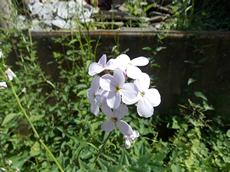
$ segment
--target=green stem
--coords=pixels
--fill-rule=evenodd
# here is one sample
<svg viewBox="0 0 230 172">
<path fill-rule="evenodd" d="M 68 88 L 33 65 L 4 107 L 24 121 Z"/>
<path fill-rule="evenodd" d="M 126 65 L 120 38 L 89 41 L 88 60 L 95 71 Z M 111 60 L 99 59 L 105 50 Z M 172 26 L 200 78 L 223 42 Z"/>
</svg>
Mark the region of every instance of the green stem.
<svg viewBox="0 0 230 172">
<path fill-rule="evenodd" d="M 43 141 L 40 137 L 32 122 L 29 117 L 29 116 L 23 107 L 19 98 L 17 94 L 11 81 L 10 82 L 9 81 L 10 85 L 10 86 L 13 94 L 20 109 L 28 122 L 32 129 L 35 136 L 39 141 L 44 148 L 51 157 L 58 167 L 61 172 L 65 172 L 64 171 L 62 167 L 58 161 L 50 150 Z M 5 76 L 4 72 L 1 69 L 1 73 Z"/>
<path fill-rule="evenodd" d="M 110 132 L 104 141 L 102 145 L 98 151 L 98 153 L 94 161 L 95 163 L 97 161 L 103 150 L 107 142 L 108 141 L 111 134 L 111 132 Z"/>
<path fill-rule="evenodd" d="M 36 138 L 40 140 L 39 141 L 44 148 L 48 153 L 56 164 L 61 172 L 65 172 L 64 171 L 60 164 L 53 154 L 43 141 L 40 137 L 32 122 L 26 112 L 22 105 L 18 96 L 16 93 L 16 92 L 11 82 L 10 83 L 10 84 L 13 94 L 16 99 L 18 105 L 24 115 L 31 127 L 34 133 Z"/>
</svg>

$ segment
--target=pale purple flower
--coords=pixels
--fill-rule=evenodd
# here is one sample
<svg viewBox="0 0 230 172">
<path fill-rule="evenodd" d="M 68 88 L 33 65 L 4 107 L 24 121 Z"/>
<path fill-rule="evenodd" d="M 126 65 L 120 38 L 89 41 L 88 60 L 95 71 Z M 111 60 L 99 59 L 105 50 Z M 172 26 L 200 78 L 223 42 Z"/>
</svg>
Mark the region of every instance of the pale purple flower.
<svg viewBox="0 0 230 172">
<path fill-rule="evenodd" d="M 94 62 L 90 64 L 88 74 L 91 76 L 93 76 L 100 73 L 105 70 L 115 70 L 113 69 L 117 68 L 117 62 L 116 64 L 115 59 L 110 59 L 107 63 L 107 57 L 105 54 L 99 59 L 98 63 Z"/>
<path fill-rule="evenodd" d="M 150 77 L 146 73 L 142 73 L 138 66 L 144 66 L 148 64 L 149 60 L 145 57 L 138 57 L 131 60 L 128 55 L 124 54 L 120 54 L 116 59 L 112 59 L 107 62 L 107 58 L 106 55 L 103 55 L 98 62 L 90 64 L 88 74 L 94 77 L 92 83 L 87 95 L 91 105 L 91 112 L 97 115 L 101 111 L 107 116 L 107 120 L 102 123 L 101 129 L 106 132 L 110 132 L 117 128 L 119 129 L 124 136 L 124 145 L 128 150 L 131 146 L 139 136 L 139 131 L 133 130 L 129 124 L 123 120 L 122 120 L 124 116 L 128 114 L 128 107 L 125 105 L 130 105 L 135 104 L 137 107 L 137 111 L 140 116 L 148 118 L 152 116 L 154 112 L 154 107 L 158 106 L 161 101 L 161 97 L 157 89 L 153 88 L 149 88 L 150 86 Z"/>
<path fill-rule="evenodd" d="M 0 89 L 6 89 L 7 87 L 7 86 L 6 82 L 2 81 L 1 83 L 0 81 Z"/>
<path fill-rule="evenodd" d="M 15 79 L 16 75 L 15 74 L 9 67 L 5 72 L 6 75 L 9 80 L 12 81 L 14 77 Z"/>
<path fill-rule="evenodd" d="M 106 132 L 110 132 L 116 128 L 117 128 L 121 131 L 123 135 L 131 135 L 133 130 L 132 130 L 131 126 L 121 119 L 128 114 L 128 109 L 126 105 L 122 104 L 118 107 L 119 108 L 113 110 L 108 107 L 107 105 L 103 106 L 102 107 L 102 112 L 109 118 L 104 122 L 102 123 L 101 128 L 102 130 Z"/>
<path fill-rule="evenodd" d="M 155 107 L 159 105 L 161 101 L 161 97 L 157 89 L 153 88 L 149 89 L 150 83 L 150 78 L 146 73 L 142 73 L 141 77 L 138 79 L 134 81 L 134 83 L 138 89 L 138 101 L 136 105 L 137 107 L 137 111 L 139 115 L 147 118 L 152 116 L 154 112 L 154 107 Z"/>
<path fill-rule="evenodd" d="M 128 149 L 130 148 L 132 143 L 136 141 L 135 140 L 139 137 L 139 132 L 135 130 L 134 129 L 130 135 L 124 135 L 125 144 L 125 148 Z"/>
<path fill-rule="evenodd" d="M 115 69 L 113 75 L 107 74 L 101 77 L 100 80 L 100 85 L 103 90 L 108 91 L 108 95 L 106 98 L 107 105 L 111 108 L 115 108 L 114 109 L 118 108 L 121 103 L 121 101 L 126 104 L 129 105 L 133 104 L 137 102 L 137 90 L 134 84 L 135 83 L 125 83 L 125 78 L 124 73 L 119 69 Z"/>
<path fill-rule="evenodd" d="M 116 64 L 117 62 L 119 64 L 118 68 L 119 68 L 124 72 L 125 72 L 128 77 L 134 79 L 135 79 L 139 78 L 142 72 L 137 66 L 146 66 L 149 62 L 148 58 L 144 57 L 138 57 L 131 60 L 129 56 L 125 54 L 123 54 L 119 55 L 116 59 Z"/>
<path fill-rule="evenodd" d="M 99 82 L 100 78 L 99 76 L 95 76 L 93 80 L 92 79 L 91 87 L 88 89 L 87 96 L 90 102 L 91 108 L 90 108 L 92 113 L 97 116 L 100 110 L 99 111 L 100 106 L 103 101 L 105 96 L 106 96 L 107 93 L 101 89 L 100 88 Z"/>
</svg>

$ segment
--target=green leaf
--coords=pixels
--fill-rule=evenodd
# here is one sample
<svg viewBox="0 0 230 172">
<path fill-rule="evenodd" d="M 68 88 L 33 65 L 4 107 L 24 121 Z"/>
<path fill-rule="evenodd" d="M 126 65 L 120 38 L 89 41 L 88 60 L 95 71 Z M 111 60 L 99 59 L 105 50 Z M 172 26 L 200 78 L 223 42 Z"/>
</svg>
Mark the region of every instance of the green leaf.
<svg viewBox="0 0 230 172">
<path fill-rule="evenodd" d="M 13 168 L 17 168 L 21 169 L 22 167 L 25 163 L 27 161 L 31 158 L 26 150 L 24 150 L 24 152 L 13 156 L 9 158 L 13 162 L 12 165 Z"/>
<path fill-rule="evenodd" d="M 108 171 L 113 172 L 121 172 L 122 170 L 122 166 L 120 165 L 113 165 L 115 166 L 110 166 Z"/>
<path fill-rule="evenodd" d="M 40 143 L 39 142 L 35 142 L 33 146 L 31 147 L 30 154 L 32 156 L 36 156 L 40 154 Z"/>
<path fill-rule="evenodd" d="M 157 47 L 156 50 L 156 52 L 159 52 L 167 48 L 165 47 Z"/>
<path fill-rule="evenodd" d="M 212 110 L 214 110 L 214 107 L 208 104 L 207 102 L 203 101 L 203 107 L 205 111 Z"/>
<path fill-rule="evenodd" d="M 171 171 L 174 172 L 181 172 L 181 170 L 180 166 L 173 164 L 171 166 Z"/>
<path fill-rule="evenodd" d="M 177 120 L 174 118 L 173 119 L 172 128 L 175 129 L 180 129 L 180 127 Z"/>
<path fill-rule="evenodd" d="M 31 123 L 32 122 L 33 122 L 41 120 L 44 116 L 45 115 L 34 115 L 30 116 Z"/>
<path fill-rule="evenodd" d="M 208 100 L 206 96 L 201 92 L 200 91 L 196 91 L 195 93 L 194 91 L 194 95 L 197 97 L 201 98 L 206 101 Z"/>
<path fill-rule="evenodd" d="M 196 82 L 196 80 L 192 78 L 189 78 L 187 84 L 188 86 L 195 82 Z"/>
<path fill-rule="evenodd" d="M 5 126 L 9 123 L 14 119 L 19 116 L 21 115 L 16 113 L 12 113 L 7 115 L 6 116 L 3 121 L 2 124 L 2 126 Z"/>
<path fill-rule="evenodd" d="M 229 129 L 226 134 L 230 139 L 230 129 Z"/>
<path fill-rule="evenodd" d="M 142 50 L 147 51 L 152 51 L 152 48 L 148 47 L 143 47 Z"/>
</svg>

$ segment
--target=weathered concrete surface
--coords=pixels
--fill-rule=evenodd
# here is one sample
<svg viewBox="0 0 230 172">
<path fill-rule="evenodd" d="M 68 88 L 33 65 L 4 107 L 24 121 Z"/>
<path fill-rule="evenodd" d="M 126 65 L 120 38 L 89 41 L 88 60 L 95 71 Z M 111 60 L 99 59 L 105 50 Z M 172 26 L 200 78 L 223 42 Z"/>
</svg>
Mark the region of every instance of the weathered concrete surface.
<svg viewBox="0 0 230 172">
<path fill-rule="evenodd" d="M 0 28 L 6 29 L 7 28 L 12 28 L 13 24 L 13 7 L 11 1 L 12 0 L 0 0 Z"/>
<path fill-rule="evenodd" d="M 151 54 L 141 49 L 144 47 L 150 47 L 154 48 L 160 46 L 167 47 L 156 55 L 155 54 L 156 63 L 160 64 L 160 68 L 153 68 L 143 69 L 158 77 L 157 78 L 156 85 L 162 96 L 162 105 L 157 109 L 164 113 L 168 112 L 175 108 L 182 98 L 182 95 L 185 95 L 188 89 L 187 82 L 189 78 L 193 78 L 198 81 L 190 86 L 195 90 L 204 92 L 216 109 L 218 115 L 222 115 L 226 119 L 228 119 L 230 112 L 230 50 L 230 32 L 170 32 L 166 34 L 166 32 L 157 32 L 146 30 L 134 30 L 132 31 L 104 31 L 84 32 L 83 34 L 89 35 L 91 39 L 99 41 L 99 45 L 97 53 L 99 58 L 102 53 L 111 54 L 112 47 L 118 43 L 120 44 L 121 51 L 129 49 L 128 55 L 133 58 L 140 56 L 140 55 L 150 57 Z M 63 46 L 59 44 L 55 44 L 51 39 L 52 38 L 63 36 L 70 36 L 77 33 L 65 32 L 44 32 L 40 33 L 36 32 L 32 32 L 33 40 L 37 42 L 38 54 L 41 60 L 42 67 L 47 73 L 51 74 L 54 78 L 58 78 L 58 71 L 56 68 L 55 64 L 48 64 L 49 61 L 52 61 L 52 51 L 63 51 Z M 168 35 L 159 42 L 158 35 Z"/>
</svg>

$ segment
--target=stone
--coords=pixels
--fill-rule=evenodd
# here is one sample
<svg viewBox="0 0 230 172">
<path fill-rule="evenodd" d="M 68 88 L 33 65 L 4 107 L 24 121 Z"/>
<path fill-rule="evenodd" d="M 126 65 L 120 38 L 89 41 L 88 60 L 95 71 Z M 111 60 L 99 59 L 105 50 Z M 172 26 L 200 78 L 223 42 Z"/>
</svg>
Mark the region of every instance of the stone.
<svg viewBox="0 0 230 172">
<path fill-rule="evenodd" d="M 79 4 L 78 4 L 74 1 L 69 1 L 68 4 L 68 12 L 70 17 L 72 17 L 77 13 L 79 13 L 81 8 Z"/>
<path fill-rule="evenodd" d="M 32 16 L 34 15 L 38 15 L 42 9 L 43 8 L 43 4 L 39 2 L 34 2 L 36 3 L 30 4 L 28 5 L 31 12 Z"/>
<path fill-rule="evenodd" d="M 53 8 L 52 4 L 48 3 L 46 4 L 44 4 L 43 7 L 39 13 L 40 14 L 38 14 L 40 19 L 50 20 L 53 19 Z"/>
<path fill-rule="evenodd" d="M 57 17 L 53 20 L 52 21 L 52 25 L 56 26 L 58 28 L 66 28 L 67 23 L 66 22 L 66 21 L 59 17 Z"/>
<path fill-rule="evenodd" d="M 57 3 L 57 15 L 62 18 L 65 19 L 69 18 L 68 17 L 68 7 L 66 2 L 61 1 Z"/>
<path fill-rule="evenodd" d="M 28 28 L 28 23 L 25 16 L 21 15 L 17 16 L 16 22 L 17 20 L 16 25 L 16 27 L 19 29 L 24 29 Z"/>
<path fill-rule="evenodd" d="M 28 8 L 31 13 L 31 16 L 38 19 L 39 20 L 39 24 L 38 25 L 43 28 L 50 27 L 48 28 L 53 28 L 53 27 L 61 29 L 67 29 L 73 27 L 73 22 L 76 18 L 81 22 L 83 23 L 92 21 L 91 16 L 94 11 L 94 8 L 90 5 L 89 5 L 83 0 L 72 0 L 68 1 L 58 0 L 26 0 Z M 36 22 L 32 22 L 33 25 Z M 36 29 L 38 28 L 36 24 Z"/>
<path fill-rule="evenodd" d="M 49 26 L 53 26 L 52 25 L 53 20 L 44 20 L 42 21 L 45 25 Z"/>
<path fill-rule="evenodd" d="M 85 7 L 82 14 L 79 16 L 80 21 L 84 23 L 92 21 L 90 19 L 90 18 L 93 12 L 93 8 L 90 7 L 92 6 L 85 6 Z"/>
<path fill-rule="evenodd" d="M 44 30 L 40 25 L 40 21 L 37 19 L 33 19 L 31 25 L 31 30 L 35 31 L 39 31 Z"/>
</svg>

